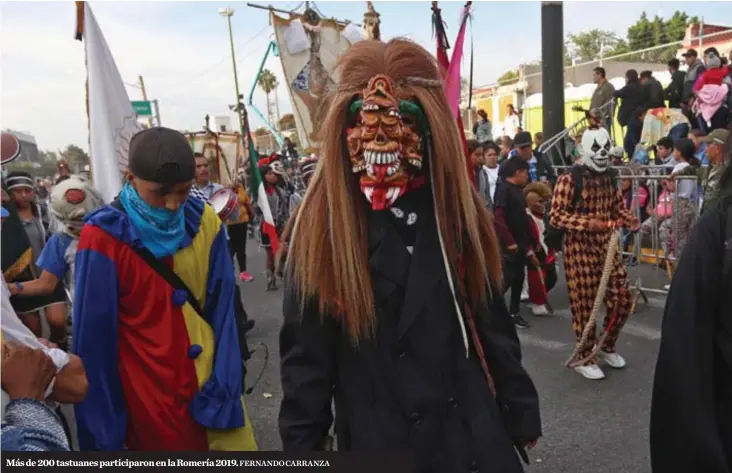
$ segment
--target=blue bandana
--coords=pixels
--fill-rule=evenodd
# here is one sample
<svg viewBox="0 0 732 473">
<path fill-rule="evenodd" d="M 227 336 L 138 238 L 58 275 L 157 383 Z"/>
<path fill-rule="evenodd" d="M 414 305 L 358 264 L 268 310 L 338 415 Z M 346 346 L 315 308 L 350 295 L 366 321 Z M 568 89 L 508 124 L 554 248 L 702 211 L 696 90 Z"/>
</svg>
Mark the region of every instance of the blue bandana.
<svg viewBox="0 0 732 473">
<path fill-rule="evenodd" d="M 142 200 L 138 193 L 130 184 L 126 183 L 119 196 L 122 205 L 137 231 L 144 246 L 157 258 L 172 255 L 177 251 L 182 240 L 185 235 L 185 222 L 184 211 L 185 205 L 181 205 L 176 211 L 171 211 L 165 208 L 157 208 L 151 206 Z"/>
</svg>

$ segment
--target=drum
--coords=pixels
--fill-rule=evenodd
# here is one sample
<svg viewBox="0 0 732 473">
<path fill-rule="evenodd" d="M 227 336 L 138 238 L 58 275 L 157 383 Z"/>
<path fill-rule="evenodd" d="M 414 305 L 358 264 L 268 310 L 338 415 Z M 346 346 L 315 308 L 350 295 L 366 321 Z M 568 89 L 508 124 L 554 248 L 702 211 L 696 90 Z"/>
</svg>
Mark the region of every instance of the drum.
<svg viewBox="0 0 732 473">
<path fill-rule="evenodd" d="M 226 188 L 222 188 L 214 193 L 211 198 L 209 203 L 216 212 L 222 221 L 227 221 L 233 216 L 238 209 L 238 197 L 236 193 L 230 189 Z"/>
</svg>

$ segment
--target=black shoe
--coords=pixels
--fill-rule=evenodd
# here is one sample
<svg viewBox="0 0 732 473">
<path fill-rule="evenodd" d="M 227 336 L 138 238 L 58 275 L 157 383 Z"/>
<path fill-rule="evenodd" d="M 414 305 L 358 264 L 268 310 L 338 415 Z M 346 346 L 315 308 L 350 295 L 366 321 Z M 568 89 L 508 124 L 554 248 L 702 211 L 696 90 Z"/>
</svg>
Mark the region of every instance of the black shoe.
<svg viewBox="0 0 732 473">
<path fill-rule="evenodd" d="M 529 323 L 519 314 L 515 314 L 511 316 L 513 322 L 516 327 L 517 328 L 521 329 L 525 329 L 530 327 Z"/>
<path fill-rule="evenodd" d="M 253 329 L 255 322 L 254 320 L 248 320 L 244 323 L 243 328 L 244 332 L 247 332 Z"/>
</svg>

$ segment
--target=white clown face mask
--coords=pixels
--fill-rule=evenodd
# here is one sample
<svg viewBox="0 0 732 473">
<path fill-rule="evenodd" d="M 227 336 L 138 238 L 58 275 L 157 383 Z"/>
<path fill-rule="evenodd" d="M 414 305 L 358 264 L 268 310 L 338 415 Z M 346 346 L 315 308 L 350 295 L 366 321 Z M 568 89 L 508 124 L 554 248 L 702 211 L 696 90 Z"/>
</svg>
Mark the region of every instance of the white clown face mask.
<svg viewBox="0 0 732 473">
<path fill-rule="evenodd" d="M 584 157 L 584 164 L 591 170 L 598 173 L 604 172 L 608 169 L 610 155 L 609 152 L 612 147 L 612 143 L 608 131 L 604 128 L 588 129 L 583 133 L 581 143 L 582 153 Z"/>
</svg>

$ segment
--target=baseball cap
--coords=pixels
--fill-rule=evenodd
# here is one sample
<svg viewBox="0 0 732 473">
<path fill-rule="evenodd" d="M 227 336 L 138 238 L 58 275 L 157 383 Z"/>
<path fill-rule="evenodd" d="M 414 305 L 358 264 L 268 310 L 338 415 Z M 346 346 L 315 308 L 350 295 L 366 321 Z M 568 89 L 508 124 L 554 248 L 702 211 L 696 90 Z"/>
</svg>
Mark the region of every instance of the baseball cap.
<svg viewBox="0 0 732 473">
<path fill-rule="evenodd" d="M 516 134 L 514 138 L 513 143 L 514 147 L 518 147 L 519 148 L 528 146 L 532 146 L 533 143 L 532 138 L 530 133 L 526 131 L 523 131 Z"/>
<path fill-rule="evenodd" d="M 3 207 L 1 207 L 1 211 L 0 216 L 1 218 L 5 218 L 9 217 L 9 213 L 7 209 Z"/>
<path fill-rule="evenodd" d="M 696 50 L 692 48 L 693 49 L 689 49 L 683 54 L 681 55 L 684 57 L 688 57 L 692 56 L 694 57 L 698 57 L 698 54 Z"/>
<path fill-rule="evenodd" d="M 711 144 L 711 143 L 723 145 L 729 137 L 730 131 L 726 129 L 716 129 L 700 140 L 705 143 Z"/>
<path fill-rule="evenodd" d="M 188 141 L 183 134 L 175 130 L 163 127 L 154 127 L 140 131 L 131 138 L 129 147 L 128 166 L 131 172 L 141 179 L 166 185 L 170 185 L 193 180 L 196 172 L 194 153 Z"/>
</svg>

